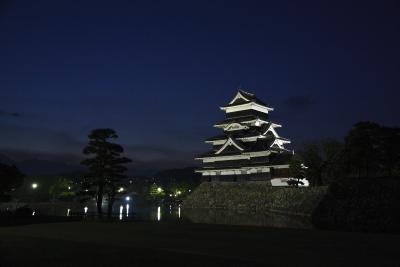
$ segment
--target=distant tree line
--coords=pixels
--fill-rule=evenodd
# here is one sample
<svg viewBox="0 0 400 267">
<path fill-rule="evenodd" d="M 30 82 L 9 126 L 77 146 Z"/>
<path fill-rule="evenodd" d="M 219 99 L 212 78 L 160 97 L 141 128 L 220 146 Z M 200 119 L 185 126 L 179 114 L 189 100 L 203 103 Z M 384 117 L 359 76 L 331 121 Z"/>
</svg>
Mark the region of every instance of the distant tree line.
<svg viewBox="0 0 400 267">
<path fill-rule="evenodd" d="M 354 125 L 347 134 L 342 142 L 332 139 L 325 139 L 315 142 L 305 144 L 297 153 L 290 165 L 292 176 L 297 177 L 303 176 L 308 178 L 312 186 L 316 186 L 329 184 L 336 179 L 350 177 L 366 178 L 377 177 L 400 177 L 400 128 L 394 127 L 387 127 L 371 122 L 359 122 Z M 307 168 L 300 171 L 298 167 L 300 163 L 304 163 Z"/>
<path fill-rule="evenodd" d="M 184 196 L 188 194 L 192 190 L 200 184 L 201 180 L 201 174 L 195 172 L 195 167 L 189 167 L 185 168 L 164 170 L 157 173 L 155 175 L 154 183 L 162 188 L 165 195 L 169 196 L 171 194 L 176 195 L 178 191 L 180 196 Z M 150 191 L 155 189 L 150 187 Z M 156 195 L 152 194 L 150 195 Z M 156 194 L 157 195 L 161 194 Z"/>
<path fill-rule="evenodd" d="M 18 170 L 16 166 L 0 163 L 0 202 L 5 202 L 10 200 L 11 198 L 11 194 L 19 187 L 23 184 L 24 178 L 24 174 L 23 174 Z"/>
</svg>

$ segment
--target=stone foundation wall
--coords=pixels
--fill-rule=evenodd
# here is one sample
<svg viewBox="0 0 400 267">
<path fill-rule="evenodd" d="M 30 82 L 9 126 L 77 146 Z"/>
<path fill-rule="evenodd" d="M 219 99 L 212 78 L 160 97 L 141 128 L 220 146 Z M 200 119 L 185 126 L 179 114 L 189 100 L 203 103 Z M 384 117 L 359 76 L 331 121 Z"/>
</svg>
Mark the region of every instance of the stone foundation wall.
<svg viewBox="0 0 400 267">
<path fill-rule="evenodd" d="M 280 187 L 272 187 L 269 181 L 267 182 L 211 182 L 204 182 L 190 195 L 186 199 L 183 204 L 183 208 L 192 208 L 223 209 L 242 212 L 278 212 L 295 215 L 310 216 L 321 200 L 325 195 L 327 191 L 327 187 L 298 188 Z"/>
</svg>

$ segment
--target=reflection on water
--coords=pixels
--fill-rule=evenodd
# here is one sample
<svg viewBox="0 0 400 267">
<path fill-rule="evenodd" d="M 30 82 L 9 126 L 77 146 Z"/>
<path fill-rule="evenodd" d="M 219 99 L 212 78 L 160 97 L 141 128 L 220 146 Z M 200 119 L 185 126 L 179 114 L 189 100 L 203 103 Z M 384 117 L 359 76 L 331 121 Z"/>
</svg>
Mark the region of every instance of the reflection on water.
<svg viewBox="0 0 400 267">
<path fill-rule="evenodd" d="M 137 207 L 132 203 L 116 203 L 114 216 L 117 220 L 128 221 L 152 221 L 161 222 L 170 221 L 190 223 L 222 224 L 233 225 L 241 225 L 264 226 L 270 227 L 293 228 L 309 229 L 313 228 L 310 218 L 295 216 L 291 216 L 272 213 L 267 214 L 261 213 L 243 213 L 220 209 L 185 209 L 178 205 Z M 56 203 L 44 204 L 32 204 L 32 216 L 42 215 L 63 216 L 80 216 L 85 215 L 86 218 L 91 218 L 96 216 L 96 206 L 92 204 L 80 205 L 74 205 L 71 203 Z"/>
<path fill-rule="evenodd" d="M 161 208 L 162 207 L 158 206 L 157 211 L 157 221 L 160 221 L 161 219 Z"/>
<path fill-rule="evenodd" d="M 120 210 L 119 215 L 119 219 L 122 220 L 123 216 L 122 212 L 123 214 L 123 207 L 124 206 L 120 205 L 120 209 L 118 210 Z"/>
</svg>

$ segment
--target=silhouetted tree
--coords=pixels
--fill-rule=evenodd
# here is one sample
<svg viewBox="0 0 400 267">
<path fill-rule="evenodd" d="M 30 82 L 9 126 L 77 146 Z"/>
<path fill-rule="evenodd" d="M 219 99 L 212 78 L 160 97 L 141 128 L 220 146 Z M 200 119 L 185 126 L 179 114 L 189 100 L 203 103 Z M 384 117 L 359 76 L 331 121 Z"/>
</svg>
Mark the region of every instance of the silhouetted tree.
<svg viewBox="0 0 400 267">
<path fill-rule="evenodd" d="M 165 189 L 164 189 L 158 185 L 154 183 L 149 187 L 149 194 L 153 199 L 158 198 L 165 196 Z"/>
<path fill-rule="evenodd" d="M 335 140 L 331 139 L 325 139 L 318 142 L 310 143 L 305 145 L 302 150 L 298 151 L 306 167 L 308 167 L 306 171 L 306 177 L 310 182 L 311 186 L 318 186 L 330 183 L 336 176 L 340 176 L 340 170 L 342 169 L 341 162 L 341 158 L 343 151 L 343 147 L 341 143 Z"/>
<path fill-rule="evenodd" d="M 362 177 L 375 177 L 399 175 L 400 147 L 400 129 L 398 128 L 383 127 L 375 123 L 369 122 L 359 122 L 354 125 L 345 138 L 345 156 L 346 170 L 349 176 Z"/>
<path fill-rule="evenodd" d="M 65 197 L 70 197 L 75 195 L 75 193 L 72 189 L 73 184 L 72 181 L 61 177 L 62 178 L 58 178 L 50 185 L 49 190 L 49 195 L 51 200 L 54 201 L 60 198 Z"/>
<path fill-rule="evenodd" d="M 287 181 L 287 182 L 289 186 L 299 187 L 299 185 L 303 185 L 304 183 L 300 180 L 303 179 L 305 176 L 305 170 L 303 167 L 302 162 L 297 156 L 293 156 L 290 161 L 289 164 L 289 171 L 290 177 L 292 177 L 294 178 Z"/>
<path fill-rule="evenodd" d="M 111 217 L 112 209 L 117 191 L 118 183 L 121 179 L 125 177 L 124 173 L 126 172 L 127 168 L 122 165 L 132 161 L 128 158 L 120 156 L 124 151 L 122 145 L 110 142 L 118 138 L 118 136 L 114 130 L 105 128 L 107 129 L 95 129 L 88 135 L 89 139 L 88 145 L 84 148 L 83 153 L 91 157 L 84 160 L 81 163 L 89 168 L 89 183 L 97 187 L 97 211 L 100 216 L 102 216 L 102 203 L 105 192 L 108 196 L 108 206 L 107 213 Z"/>
<path fill-rule="evenodd" d="M 201 178 L 201 174 L 195 172 L 195 167 L 186 167 L 188 168 L 174 169 L 170 169 L 161 171 L 155 174 L 155 178 L 157 185 L 159 185 L 166 191 L 170 193 L 174 193 L 178 190 L 183 192 L 187 192 L 188 190 L 192 190 L 200 184 Z"/>
<path fill-rule="evenodd" d="M 382 169 L 383 167 L 382 176 L 394 177 L 392 176 L 399 177 L 400 175 L 400 128 L 396 128 L 382 127 L 382 131 L 381 135 L 382 141 L 382 148 L 384 152 L 382 158 Z"/>
<path fill-rule="evenodd" d="M 14 191 L 23 184 L 24 176 L 17 168 L 16 166 L 12 165 L 8 165 L 0 163 L 0 202 L 5 201 L 9 201 L 10 199 L 10 193 Z"/>
<path fill-rule="evenodd" d="M 346 170 L 349 176 L 365 177 L 369 177 L 377 172 L 381 156 L 382 151 L 379 149 L 381 141 L 379 137 L 380 126 L 378 124 L 369 122 L 359 122 L 353 126 L 345 138 Z"/>
</svg>

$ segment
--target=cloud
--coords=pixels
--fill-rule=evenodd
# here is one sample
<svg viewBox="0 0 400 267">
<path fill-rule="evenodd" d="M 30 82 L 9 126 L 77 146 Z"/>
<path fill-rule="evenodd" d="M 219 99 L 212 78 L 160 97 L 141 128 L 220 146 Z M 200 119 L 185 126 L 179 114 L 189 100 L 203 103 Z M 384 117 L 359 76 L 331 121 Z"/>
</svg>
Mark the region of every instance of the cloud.
<svg viewBox="0 0 400 267">
<path fill-rule="evenodd" d="M 80 165 L 80 161 L 84 158 L 84 155 L 48 153 L 43 151 L 27 150 L 8 148 L 0 148 L 0 160 L 6 161 L 12 163 L 16 163 L 27 175 L 46 174 L 51 174 L 64 173 L 76 171 L 82 171 L 86 169 L 84 166 Z M 127 165 L 128 169 L 127 175 L 153 175 L 158 171 L 175 168 L 179 168 L 198 165 L 199 163 L 194 160 L 194 153 L 171 150 L 144 145 L 142 146 L 134 146 L 136 153 L 131 153 L 127 150 L 125 155 L 131 158 L 133 162 Z M 153 155 L 156 153 L 156 157 Z"/>
<path fill-rule="evenodd" d="M 82 152 L 87 140 L 78 140 L 73 136 L 65 132 L 39 128 L 22 127 L 8 124 L 0 123 L 2 130 L 2 139 L 0 139 L 0 152 L 16 162 L 29 162 L 50 161 L 46 165 L 33 171 L 26 169 L 31 173 L 36 173 L 40 170 L 46 172 L 50 170 L 55 173 L 59 165 L 61 172 L 65 171 L 64 166 L 57 163 L 71 164 L 71 170 L 76 170 L 79 163 L 85 156 Z M 132 144 L 126 144 L 117 140 L 125 149 L 124 155 L 132 159 L 132 163 L 128 164 L 129 174 L 145 174 L 149 175 L 163 169 L 176 168 L 196 165 L 194 158 L 200 152 L 183 150 L 178 148 L 146 143 Z"/>
<path fill-rule="evenodd" d="M 0 148 L 1 155 L 4 155 L 10 159 L 17 162 L 34 160 L 55 161 L 67 163 L 71 163 L 75 164 L 80 162 L 81 158 L 79 155 L 64 153 L 66 154 L 58 153 L 54 153 L 36 150 L 25 149 L 5 148 Z"/>
<path fill-rule="evenodd" d="M 303 94 L 305 95 L 297 95 L 291 96 L 285 99 L 284 101 L 284 105 L 290 109 L 296 110 L 299 111 L 306 111 L 312 108 L 316 103 L 315 99 L 312 95 L 308 94 Z"/>
<path fill-rule="evenodd" d="M 75 166 L 85 157 L 82 151 L 88 140 L 82 136 L 67 131 L 50 129 L 37 126 L 33 126 L 21 125 L 15 121 L 11 122 L 7 122 L 0 120 L 1 135 L 0 142 L 0 152 L 17 162 L 25 161 L 38 160 L 66 163 Z M 175 144 L 169 143 L 165 145 L 151 141 L 143 141 L 136 143 L 129 143 L 129 140 L 115 140 L 124 147 L 125 151 L 124 155 L 132 159 L 133 163 L 129 164 L 130 173 L 153 173 L 158 170 L 171 168 L 191 166 L 196 164 L 194 157 L 202 152 L 195 148 L 189 146 L 185 146 L 185 141 L 183 140 Z"/>
<path fill-rule="evenodd" d="M 9 150 L 33 152 L 38 153 L 38 155 L 46 155 L 46 157 L 52 155 L 80 155 L 84 145 L 81 141 L 76 139 L 73 135 L 63 131 L 47 129 L 46 128 L 31 126 L 27 126 L 16 124 L 16 121 L 8 123 L 0 120 L 1 137 L 0 140 L 0 151 Z M 28 156 L 35 156 L 31 153 L 24 153 Z M 25 154 L 23 153 L 17 155 L 21 155 Z"/>
<path fill-rule="evenodd" d="M 21 115 L 20 113 L 16 112 L 12 112 L 1 110 L 0 111 L 0 117 L 20 117 Z"/>
</svg>

